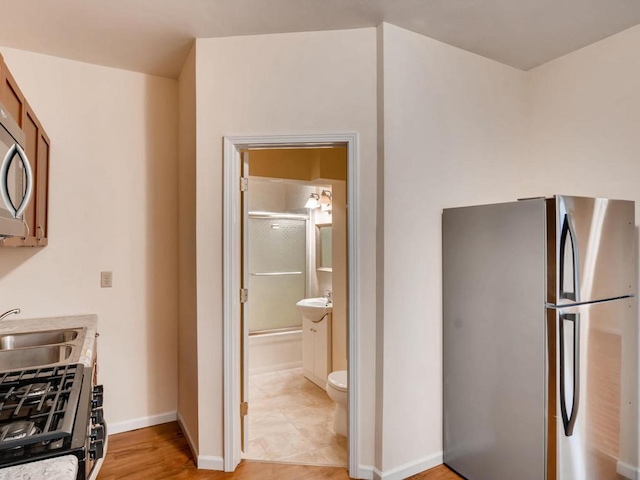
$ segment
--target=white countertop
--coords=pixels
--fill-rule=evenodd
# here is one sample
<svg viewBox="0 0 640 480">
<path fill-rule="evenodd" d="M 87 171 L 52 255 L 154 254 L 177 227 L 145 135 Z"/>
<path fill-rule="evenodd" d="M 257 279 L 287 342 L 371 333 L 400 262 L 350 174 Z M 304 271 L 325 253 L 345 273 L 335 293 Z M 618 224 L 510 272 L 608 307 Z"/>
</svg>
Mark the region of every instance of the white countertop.
<svg viewBox="0 0 640 480">
<path fill-rule="evenodd" d="M 68 456 L 59 457 L 0 469 L 0 480 L 75 480 L 77 475 L 78 465 L 78 459 L 73 455 L 66 455 Z"/>
<path fill-rule="evenodd" d="M 79 358 L 69 359 L 69 363 L 82 363 L 86 366 L 91 366 L 95 353 L 95 339 L 97 332 L 97 315 L 78 315 L 74 316 L 51 317 L 28 319 L 6 319 L 0 322 L 0 336 L 15 333 L 33 332 L 62 329 L 82 328 L 86 328 L 85 340 L 79 353 Z"/>
</svg>

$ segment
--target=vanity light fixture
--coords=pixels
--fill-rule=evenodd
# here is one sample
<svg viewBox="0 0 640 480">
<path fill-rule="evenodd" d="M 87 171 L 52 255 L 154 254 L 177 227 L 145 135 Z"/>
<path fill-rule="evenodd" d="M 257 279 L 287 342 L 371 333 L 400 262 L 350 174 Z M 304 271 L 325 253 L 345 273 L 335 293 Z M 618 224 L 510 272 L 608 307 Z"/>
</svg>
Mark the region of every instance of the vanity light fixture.
<svg viewBox="0 0 640 480">
<path fill-rule="evenodd" d="M 321 210 L 326 212 L 332 210 L 332 196 L 331 191 L 327 190 L 323 190 L 320 196 L 319 203 L 321 207 Z"/>
<path fill-rule="evenodd" d="M 321 205 L 319 201 L 319 194 L 316 193 L 312 193 L 306 203 L 304 207 L 304 208 L 313 209 L 319 208 Z"/>
</svg>

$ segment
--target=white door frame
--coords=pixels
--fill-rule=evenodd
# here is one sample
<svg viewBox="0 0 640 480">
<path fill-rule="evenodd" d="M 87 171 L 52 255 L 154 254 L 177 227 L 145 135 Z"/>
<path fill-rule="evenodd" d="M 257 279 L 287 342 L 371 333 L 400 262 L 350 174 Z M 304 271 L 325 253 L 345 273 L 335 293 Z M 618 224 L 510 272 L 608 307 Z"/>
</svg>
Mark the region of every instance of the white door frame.
<svg viewBox="0 0 640 480">
<path fill-rule="evenodd" d="M 305 147 L 341 144 L 347 146 L 347 221 L 348 283 L 348 377 L 349 475 L 357 479 L 360 456 L 359 447 L 359 418 L 358 411 L 359 379 L 357 366 L 359 333 L 357 327 L 360 323 L 357 316 L 358 281 L 357 277 L 358 267 L 356 250 L 357 242 L 357 219 L 360 206 L 357 201 L 358 195 L 358 137 L 356 133 L 248 136 L 224 136 L 223 235 L 223 393 L 224 416 L 223 461 L 224 471 L 233 471 L 241 461 L 240 398 L 240 344 L 241 340 L 240 321 L 240 247 L 242 214 L 240 200 L 241 156 L 240 149 L 245 148 L 291 146 Z"/>
</svg>

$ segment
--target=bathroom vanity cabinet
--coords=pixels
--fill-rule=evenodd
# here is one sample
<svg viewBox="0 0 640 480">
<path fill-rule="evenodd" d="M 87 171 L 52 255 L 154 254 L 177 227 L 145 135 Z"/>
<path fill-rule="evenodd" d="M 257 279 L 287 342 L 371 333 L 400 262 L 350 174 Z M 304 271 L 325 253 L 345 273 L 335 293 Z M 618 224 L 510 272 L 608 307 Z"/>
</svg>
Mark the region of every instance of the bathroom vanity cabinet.
<svg viewBox="0 0 640 480">
<path fill-rule="evenodd" d="M 303 368 L 304 376 L 325 390 L 328 376 L 332 369 L 332 361 L 331 340 L 332 336 L 331 319 L 331 315 L 329 312 L 318 323 L 303 317 Z"/>
</svg>

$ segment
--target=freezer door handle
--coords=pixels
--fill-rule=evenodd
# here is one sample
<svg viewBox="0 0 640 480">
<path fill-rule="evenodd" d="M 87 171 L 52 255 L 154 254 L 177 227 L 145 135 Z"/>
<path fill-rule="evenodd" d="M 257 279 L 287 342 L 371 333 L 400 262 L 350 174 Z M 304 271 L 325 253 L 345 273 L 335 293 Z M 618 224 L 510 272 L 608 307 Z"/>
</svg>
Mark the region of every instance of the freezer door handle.
<svg viewBox="0 0 640 480">
<path fill-rule="evenodd" d="M 565 314 L 559 313 L 560 375 L 560 405 L 565 434 L 567 437 L 572 436 L 575 423 L 577 418 L 580 396 L 580 314 Z M 571 378 L 567 380 L 572 381 L 572 393 L 571 412 L 569 416 L 567 409 L 567 397 L 565 385 L 567 378 L 566 355 L 566 349 L 565 340 L 566 336 L 565 329 L 568 324 L 572 325 L 573 345 Z"/>
<path fill-rule="evenodd" d="M 559 292 L 560 298 L 570 299 L 576 302 L 580 302 L 579 273 L 579 254 L 575 228 L 573 222 L 573 218 L 571 214 L 566 214 L 565 213 L 561 233 L 559 251 Z M 571 262 L 570 274 L 567 276 L 567 262 Z M 570 252 L 566 251 L 568 246 L 571 250 Z"/>
</svg>

